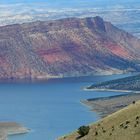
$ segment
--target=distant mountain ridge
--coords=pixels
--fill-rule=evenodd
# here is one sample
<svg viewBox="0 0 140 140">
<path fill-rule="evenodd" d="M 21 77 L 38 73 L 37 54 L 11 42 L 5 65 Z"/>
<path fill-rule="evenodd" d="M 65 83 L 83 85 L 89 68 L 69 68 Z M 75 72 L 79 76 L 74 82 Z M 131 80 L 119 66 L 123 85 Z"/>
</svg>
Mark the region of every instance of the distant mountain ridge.
<svg viewBox="0 0 140 140">
<path fill-rule="evenodd" d="M 110 23 L 105 21 L 99 17 L 92 18 L 70 18 L 58 20 L 50 21 L 39 21 L 31 23 L 8 25 L 0 28 L 0 78 L 42 78 L 70 76 L 81 76 L 93 74 L 105 74 L 118 73 L 126 71 L 139 71 L 140 69 L 139 63 L 140 59 L 139 52 L 140 54 L 140 40 L 125 32 L 117 28 Z"/>
</svg>

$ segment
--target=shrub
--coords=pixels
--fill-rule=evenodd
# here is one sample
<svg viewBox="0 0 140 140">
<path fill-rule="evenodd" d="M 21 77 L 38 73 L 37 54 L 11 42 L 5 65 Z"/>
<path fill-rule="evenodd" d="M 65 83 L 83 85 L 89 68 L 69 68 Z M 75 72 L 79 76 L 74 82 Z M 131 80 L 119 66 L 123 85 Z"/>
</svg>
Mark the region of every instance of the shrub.
<svg viewBox="0 0 140 140">
<path fill-rule="evenodd" d="M 95 133 L 95 136 L 99 135 L 98 134 L 97 130 Z"/>
<path fill-rule="evenodd" d="M 127 129 L 128 128 L 127 124 L 125 127 L 124 125 L 124 129 Z"/>
<path fill-rule="evenodd" d="M 111 133 L 108 135 L 111 136 L 113 134 Z"/>
<path fill-rule="evenodd" d="M 126 124 L 129 124 L 130 122 L 131 121 L 126 121 Z"/>
<path fill-rule="evenodd" d="M 137 116 L 136 119 L 137 121 L 139 118 L 139 116 Z"/>
<path fill-rule="evenodd" d="M 137 124 L 135 124 L 134 127 L 137 127 Z"/>
<path fill-rule="evenodd" d="M 114 126 L 112 126 L 112 131 L 114 131 Z"/>
<path fill-rule="evenodd" d="M 81 126 L 78 130 L 79 135 L 82 137 L 88 134 L 90 129 L 90 127 L 88 126 Z"/>
<path fill-rule="evenodd" d="M 100 124 L 97 125 L 100 126 Z"/>
<path fill-rule="evenodd" d="M 120 125 L 121 129 L 124 125 L 122 122 Z"/>
<path fill-rule="evenodd" d="M 139 124 L 139 121 L 136 121 L 136 124 Z"/>
<path fill-rule="evenodd" d="M 137 102 L 134 101 L 131 103 L 135 104 Z"/>
</svg>

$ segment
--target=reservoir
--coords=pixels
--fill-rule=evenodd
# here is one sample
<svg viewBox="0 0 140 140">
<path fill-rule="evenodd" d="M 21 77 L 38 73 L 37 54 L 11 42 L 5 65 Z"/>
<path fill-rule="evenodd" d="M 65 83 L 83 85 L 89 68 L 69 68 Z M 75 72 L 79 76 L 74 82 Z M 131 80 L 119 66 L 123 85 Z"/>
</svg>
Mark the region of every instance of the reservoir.
<svg viewBox="0 0 140 140">
<path fill-rule="evenodd" d="M 133 74 L 125 74 L 121 75 L 101 76 L 80 77 L 72 78 L 55 79 L 51 79 L 46 81 L 20 81 L 16 80 L 12 81 L 1 81 L 0 86 L 0 121 L 12 121 L 17 122 L 22 124 L 26 127 L 31 129 L 30 133 L 22 135 L 9 136 L 9 140 L 54 140 L 58 137 L 62 136 L 78 128 L 82 125 L 86 125 L 94 122 L 100 119 L 97 113 L 90 111 L 90 108 L 80 103 L 80 100 L 84 100 L 86 99 L 93 98 L 106 97 L 114 95 L 126 94 L 127 93 L 113 92 L 104 92 L 88 91 L 84 91 L 83 88 L 92 84 L 113 79 L 125 77 L 132 75 Z"/>
</svg>

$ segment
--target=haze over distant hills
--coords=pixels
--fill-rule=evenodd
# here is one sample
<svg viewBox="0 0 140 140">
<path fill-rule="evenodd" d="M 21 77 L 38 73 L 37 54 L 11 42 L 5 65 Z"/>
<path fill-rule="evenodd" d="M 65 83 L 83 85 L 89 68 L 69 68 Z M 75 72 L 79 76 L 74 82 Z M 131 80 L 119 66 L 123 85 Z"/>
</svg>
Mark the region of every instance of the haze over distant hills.
<svg viewBox="0 0 140 140">
<path fill-rule="evenodd" d="M 85 18 L 81 19 L 77 18 L 70 18 L 53 21 L 48 21 L 36 22 L 23 24 L 7 25 L 9 26 L 0 27 L 0 78 L 46 78 L 52 76 L 77 76 L 95 74 L 105 74 L 118 73 L 126 71 L 139 71 L 140 69 L 139 65 L 140 59 L 140 40 L 125 32 L 117 28 L 110 23 L 105 21 L 99 17 L 93 18 Z"/>
<path fill-rule="evenodd" d="M 48 20 L 65 18 L 72 17 L 89 17 L 100 16 L 104 18 L 106 20 L 111 22 L 118 27 L 127 31 L 138 37 L 140 37 L 140 21 L 138 17 L 140 16 L 140 2 L 136 0 L 135 1 L 129 0 L 118 1 L 112 0 L 97 0 L 93 1 L 89 0 L 84 1 L 82 0 L 73 0 L 69 1 L 65 0 L 54 0 L 52 3 L 52 0 L 31 0 L 33 1 L 21 0 L 20 2 L 15 0 L 4 0 L 0 1 L 0 25 L 6 25 L 10 24 L 19 23 L 30 22 L 39 20 L 44 21 Z"/>
</svg>

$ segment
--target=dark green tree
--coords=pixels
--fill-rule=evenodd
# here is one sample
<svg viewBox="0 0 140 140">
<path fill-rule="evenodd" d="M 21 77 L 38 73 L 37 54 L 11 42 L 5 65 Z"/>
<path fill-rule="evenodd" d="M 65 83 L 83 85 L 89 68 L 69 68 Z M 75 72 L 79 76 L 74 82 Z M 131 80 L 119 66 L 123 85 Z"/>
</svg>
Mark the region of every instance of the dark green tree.
<svg viewBox="0 0 140 140">
<path fill-rule="evenodd" d="M 88 126 L 81 126 L 78 130 L 79 135 L 82 137 L 88 134 L 90 129 L 90 127 Z"/>
</svg>

